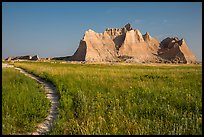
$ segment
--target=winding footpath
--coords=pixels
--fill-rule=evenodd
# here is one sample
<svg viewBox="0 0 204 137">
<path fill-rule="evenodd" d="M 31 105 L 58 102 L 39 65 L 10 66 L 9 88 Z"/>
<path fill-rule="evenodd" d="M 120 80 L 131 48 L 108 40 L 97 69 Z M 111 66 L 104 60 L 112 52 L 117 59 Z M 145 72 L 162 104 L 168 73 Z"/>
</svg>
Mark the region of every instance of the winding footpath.
<svg viewBox="0 0 204 137">
<path fill-rule="evenodd" d="M 46 95 L 46 97 L 50 100 L 51 104 L 51 108 L 50 108 L 48 116 L 45 118 L 43 122 L 38 124 L 37 127 L 36 131 L 32 133 L 28 133 L 28 134 L 33 135 L 44 135 L 52 129 L 54 122 L 57 119 L 58 111 L 57 109 L 59 105 L 59 101 L 58 103 L 59 98 L 57 94 L 57 90 L 56 87 L 49 82 L 46 81 L 32 74 L 27 72 L 26 70 L 16 67 L 12 66 L 14 65 L 10 65 L 3 63 L 2 64 L 2 68 L 7 67 L 12 67 L 29 77 L 35 80 L 40 83 L 44 87 Z"/>
</svg>

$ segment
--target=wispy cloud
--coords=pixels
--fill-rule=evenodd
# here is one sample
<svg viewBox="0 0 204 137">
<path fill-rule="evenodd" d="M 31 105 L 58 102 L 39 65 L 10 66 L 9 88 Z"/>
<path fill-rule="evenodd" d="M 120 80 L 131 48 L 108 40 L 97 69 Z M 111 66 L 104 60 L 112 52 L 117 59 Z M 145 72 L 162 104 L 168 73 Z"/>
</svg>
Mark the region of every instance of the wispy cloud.
<svg viewBox="0 0 204 137">
<path fill-rule="evenodd" d="M 139 19 L 135 19 L 134 22 L 136 23 L 140 23 L 144 20 Z"/>
</svg>

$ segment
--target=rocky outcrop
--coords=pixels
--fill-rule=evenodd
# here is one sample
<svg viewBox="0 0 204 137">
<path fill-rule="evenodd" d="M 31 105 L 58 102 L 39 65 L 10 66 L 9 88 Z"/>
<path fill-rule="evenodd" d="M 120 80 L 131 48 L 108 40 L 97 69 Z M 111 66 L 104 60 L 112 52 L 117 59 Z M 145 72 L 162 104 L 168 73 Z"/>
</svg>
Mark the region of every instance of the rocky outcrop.
<svg viewBox="0 0 204 137">
<path fill-rule="evenodd" d="M 40 59 L 38 55 L 36 55 L 32 57 L 31 60 L 39 60 Z"/>
<path fill-rule="evenodd" d="M 26 56 L 19 56 L 13 57 L 9 57 L 5 60 L 9 61 L 14 60 L 12 61 L 21 60 L 40 60 L 39 56 L 37 55 L 33 56 L 29 55 L 24 55 Z"/>
<path fill-rule="evenodd" d="M 33 57 L 29 55 L 25 55 L 27 56 L 17 56 L 11 59 L 14 60 L 18 60 L 16 59 L 23 60 L 29 60 Z"/>
<path fill-rule="evenodd" d="M 13 60 L 12 59 L 12 57 L 8 57 L 4 60 L 9 61 Z"/>
<path fill-rule="evenodd" d="M 184 39 L 183 38 L 180 40 L 176 37 L 170 38 L 168 37 L 161 42 L 160 47 L 161 47 L 158 51 L 158 57 L 161 57 L 162 59 L 169 60 L 173 63 L 197 63 L 196 58 L 190 50 L 187 45 Z"/>
<path fill-rule="evenodd" d="M 108 28 L 102 33 L 97 33 L 90 29 L 86 31 L 80 43 L 78 48 L 74 54 L 74 55 L 68 58 L 64 58 L 63 60 L 77 61 L 100 62 L 106 62 L 123 61 L 144 63 L 151 62 L 160 62 L 183 63 L 196 63 L 196 58 L 187 46 L 184 40 L 180 40 L 177 38 L 168 38 L 164 39 L 161 43 L 157 39 L 153 37 L 147 32 L 143 35 L 141 33 L 138 29 L 133 29 L 129 23 L 122 28 Z"/>
</svg>

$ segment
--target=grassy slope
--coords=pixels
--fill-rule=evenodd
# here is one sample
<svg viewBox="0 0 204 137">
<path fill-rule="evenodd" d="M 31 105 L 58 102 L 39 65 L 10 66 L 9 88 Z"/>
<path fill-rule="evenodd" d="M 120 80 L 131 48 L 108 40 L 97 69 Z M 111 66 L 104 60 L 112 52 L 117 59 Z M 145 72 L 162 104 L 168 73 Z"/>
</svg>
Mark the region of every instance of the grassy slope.
<svg viewBox="0 0 204 137">
<path fill-rule="evenodd" d="M 2 73 L 2 134 L 26 134 L 27 132 L 31 132 L 35 130 L 35 128 L 36 124 L 40 122 L 47 116 L 49 107 L 50 107 L 50 103 L 48 99 L 46 97 L 44 91 L 40 85 L 34 80 L 22 74 L 18 71 L 13 69 L 14 68 L 3 68 Z"/>
<path fill-rule="evenodd" d="M 53 82 L 58 88 L 60 96 L 60 113 L 58 123 L 56 124 L 54 130 L 49 134 L 202 134 L 202 76 L 201 65 L 173 66 L 160 66 L 128 65 L 129 66 L 121 65 L 68 64 L 34 63 L 16 63 L 17 66 L 20 66 L 44 78 Z"/>
</svg>

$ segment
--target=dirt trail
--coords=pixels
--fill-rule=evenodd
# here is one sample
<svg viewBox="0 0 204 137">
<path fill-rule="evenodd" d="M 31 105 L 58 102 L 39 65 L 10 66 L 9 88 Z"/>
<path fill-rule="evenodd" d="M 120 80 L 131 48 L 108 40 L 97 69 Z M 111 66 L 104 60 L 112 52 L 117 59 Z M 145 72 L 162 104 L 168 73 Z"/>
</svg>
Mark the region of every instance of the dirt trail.
<svg viewBox="0 0 204 137">
<path fill-rule="evenodd" d="M 52 127 L 54 122 L 56 119 L 58 114 L 58 110 L 57 109 L 59 105 L 59 101 L 58 103 L 59 98 L 57 94 L 57 91 L 54 85 L 51 84 L 51 83 L 44 80 L 39 77 L 36 76 L 30 73 L 29 73 L 23 69 L 12 66 L 14 65 L 10 65 L 3 63 L 2 64 L 2 68 L 7 67 L 13 67 L 18 70 L 22 73 L 31 78 L 35 80 L 41 84 L 42 84 L 44 88 L 46 93 L 46 97 L 50 100 L 51 104 L 51 108 L 50 108 L 48 116 L 45 118 L 43 122 L 38 124 L 36 127 L 37 127 L 36 131 L 32 133 L 28 133 L 28 134 L 33 135 L 43 135 L 50 131 Z"/>
</svg>

